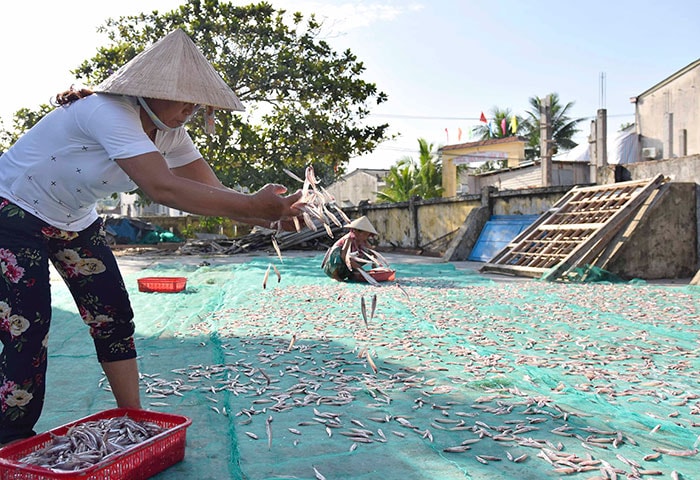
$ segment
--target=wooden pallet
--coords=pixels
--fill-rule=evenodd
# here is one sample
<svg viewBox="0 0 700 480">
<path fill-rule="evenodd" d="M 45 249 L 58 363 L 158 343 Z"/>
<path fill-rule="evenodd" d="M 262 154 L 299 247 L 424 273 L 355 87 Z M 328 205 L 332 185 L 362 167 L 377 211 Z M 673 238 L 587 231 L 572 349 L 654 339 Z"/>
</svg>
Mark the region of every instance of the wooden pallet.
<svg viewBox="0 0 700 480">
<path fill-rule="evenodd" d="M 691 280 L 690 285 L 700 285 L 700 270 L 698 270 L 698 271 L 695 275 Z"/>
<path fill-rule="evenodd" d="M 665 180 L 662 174 L 652 179 L 589 187 L 575 187 L 565 194 L 559 201 L 505 247 L 481 268 L 482 272 L 494 272 L 552 280 L 566 278 L 574 269 L 589 265 L 604 267 L 609 261 L 627 236 L 618 234 L 624 228 L 633 228 L 639 220 L 638 214 L 633 226 L 628 222 L 637 212 L 643 214 L 660 196 L 658 192 Z"/>
</svg>

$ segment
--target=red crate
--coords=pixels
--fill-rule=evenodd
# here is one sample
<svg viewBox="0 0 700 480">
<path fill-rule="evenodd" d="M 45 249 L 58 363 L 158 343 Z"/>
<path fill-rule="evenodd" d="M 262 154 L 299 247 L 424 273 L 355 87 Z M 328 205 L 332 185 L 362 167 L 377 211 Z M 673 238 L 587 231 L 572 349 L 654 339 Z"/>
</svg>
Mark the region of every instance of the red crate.
<svg viewBox="0 0 700 480">
<path fill-rule="evenodd" d="M 377 281 L 379 282 L 390 281 L 395 281 L 395 270 L 384 268 L 377 268 L 368 271 L 367 273 Z"/>
<path fill-rule="evenodd" d="M 9 444 L 0 450 L 0 480 L 45 480 L 49 479 L 114 480 L 145 480 L 184 459 L 187 426 L 191 425 L 191 420 L 183 416 L 143 410 L 118 408 L 101 412 L 26 439 Z M 152 422 L 167 430 L 87 468 L 69 472 L 52 470 L 35 465 L 22 464 L 18 460 L 33 452 L 52 444 L 52 435 L 65 435 L 70 427 L 77 424 L 92 421 L 124 416 L 124 414 L 136 421 Z"/>
<path fill-rule="evenodd" d="M 184 290 L 186 286 L 186 277 L 146 277 L 137 279 L 139 291 L 151 293 L 155 292 L 174 293 Z"/>
</svg>

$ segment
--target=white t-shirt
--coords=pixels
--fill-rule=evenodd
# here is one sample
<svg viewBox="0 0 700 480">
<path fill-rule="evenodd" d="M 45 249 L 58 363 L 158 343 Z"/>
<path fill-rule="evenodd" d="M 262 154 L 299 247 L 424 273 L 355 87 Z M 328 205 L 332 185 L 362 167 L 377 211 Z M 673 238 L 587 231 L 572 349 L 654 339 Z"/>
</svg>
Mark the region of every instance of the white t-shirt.
<svg viewBox="0 0 700 480">
<path fill-rule="evenodd" d="M 140 109 L 134 97 L 95 93 L 64 107 L 58 107 L 43 118 L 0 157 L 0 195 L 55 227 L 71 231 L 81 231 L 97 219 L 96 202 L 115 193 L 135 190 L 137 186 L 114 160 L 160 151 L 170 168 L 182 166 L 201 157 L 185 129 L 179 128 L 170 132 L 157 131 L 155 143 L 144 132 L 140 118 Z"/>
</svg>

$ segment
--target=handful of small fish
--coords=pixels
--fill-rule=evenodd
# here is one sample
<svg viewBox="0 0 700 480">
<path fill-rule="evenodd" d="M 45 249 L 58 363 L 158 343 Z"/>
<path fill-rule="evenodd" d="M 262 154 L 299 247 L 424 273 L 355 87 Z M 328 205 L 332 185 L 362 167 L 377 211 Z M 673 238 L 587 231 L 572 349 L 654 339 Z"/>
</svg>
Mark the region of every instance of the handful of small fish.
<svg viewBox="0 0 700 480">
<path fill-rule="evenodd" d="M 317 223 L 322 225 L 329 237 L 334 238 L 332 224 L 340 228 L 344 226 L 341 220 L 347 224 L 350 220 L 337 204 L 334 197 L 320 185 L 312 166 L 308 166 L 305 171 L 304 180 L 286 168 L 284 172 L 292 178 L 303 183 L 301 198 L 296 202 L 295 206 L 299 211 L 306 227 L 315 233 L 318 229 Z M 270 228 L 277 226 L 277 232 L 271 236 L 271 243 L 281 261 L 282 259 L 281 249 L 276 236 L 282 232 L 282 223 L 278 221 L 271 224 Z M 293 217 L 294 226 L 297 232 L 301 231 L 302 227 L 298 217 Z"/>
<path fill-rule="evenodd" d="M 65 435 L 53 436 L 51 443 L 45 447 L 35 451 L 20 459 L 20 463 L 35 465 L 57 471 L 74 471 L 89 468 L 115 454 L 122 452 L 155 436 L 167 430 L 155 423 L 137 421 L 125 416 L 85 422 L 71 426 Z"/>
<path fill-rule="evenodd" d="M 302 192 L 302 196 L 298 202 L 299 208 L 302 212 L 302 217 L 306 226 L 311 230 L 318 230 L 313 220 L 314 219 L 320 220 L 329 237 L 333 238 L 333 234 L 330 226 L 331 222 L 339 227 L 343 226 L 338 216 L 347 224 L 351 221 L 337 205 L 333 196 L 325 189 L 321 186 L 319 181 L 316 177 L 312 166 L 308 166 L 305 171 L 305 178 L 302 179 L 287 169 L 283 170 L 292 178 L 303 183 Z M 295 218 L 295 226 L 298 232 L 300 230 L 300 226 Z M 331 212 L 331 207 L 335 213 Z"/>
</svg>

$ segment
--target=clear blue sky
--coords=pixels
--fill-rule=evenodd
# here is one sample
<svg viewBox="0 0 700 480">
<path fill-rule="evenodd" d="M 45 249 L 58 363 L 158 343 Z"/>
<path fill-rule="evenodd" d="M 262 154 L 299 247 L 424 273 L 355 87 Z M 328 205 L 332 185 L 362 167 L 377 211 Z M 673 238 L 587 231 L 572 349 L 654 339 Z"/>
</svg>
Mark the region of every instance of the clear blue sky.
<svg viewBox="0 0 700 480">
<path fill-rule="evenodd" d="M 325 21 L 325 35 L 336 50 L 351 49 L 368 68 L 362 78 L 375 84 L 390 97 L 388 102 L 376 108 L 370 122 L 390 123 L 392 133 L 400 133 L 400 139 L 381 146 L 374 154 L 353 160 L 350 167 L 387 167 L 403 156 L 417 157 L 418 138 L 425 138 L 436 147 L 457 141 L 457 129 L 462 129 L 462 142 L 467 141 L 467 131 L 477 124 L 481 111 L 488 115 L 495 106 L 523 116 L 529 108 L 528 98 L 557 92 L 563 102 L 574 102 L 572 117 L 594 117 L 598 108 L 607 108 L 611 133 L 623 123 L 633 121 L 634 108 L 629 100 L 699 58 L 698 26 L 700 3 L 696 0 L 640 0 L 571 2 L 543 0 L 502 0 L 490 2 L 463 0 L 387 0 L 343 1 L 271 0 L 272 5 L 292 11 L 314 12 Z M 118 2 L 92 2 L 89 8 L 59 9 L 64 15 L 71 11 L 75 19 L 51 18 L 57 12 L 54 2 L 11 2 L 4 6 L 0 27 L 3 67 L 0 77 L 0 116 L 7 126 L 11 113 L 22 107 L 35 108 L 74 81 L 68 72 L 93 53 L 105 41 L 95 30 L 107 18 L 153 10 L 170 10 L 183 2 L 175 0 L 122 0 Z M 587 119 L 577 140 L 585 141 L 590 129 Z M 605 75 L 604 89 L 601 85 L 601 74 Z"/>
</svg>

